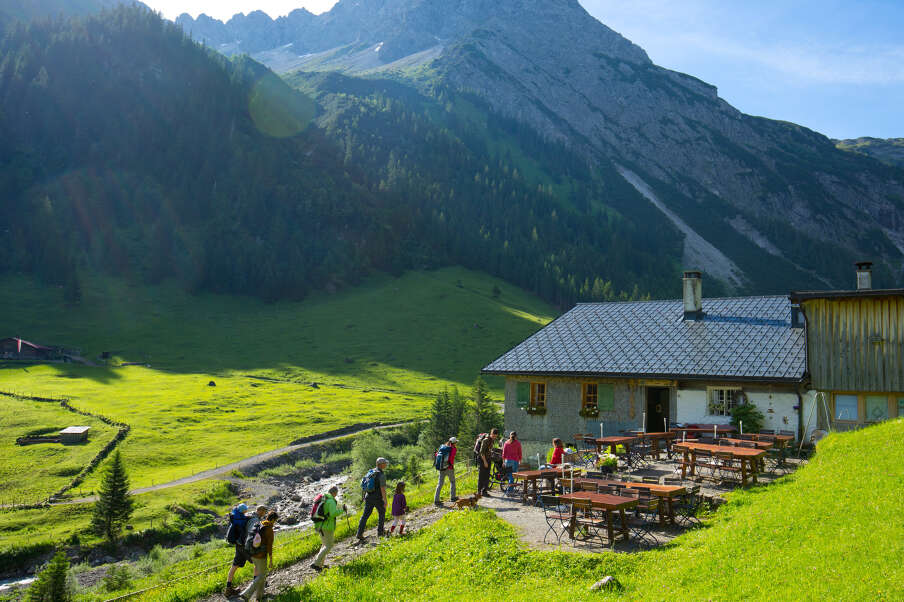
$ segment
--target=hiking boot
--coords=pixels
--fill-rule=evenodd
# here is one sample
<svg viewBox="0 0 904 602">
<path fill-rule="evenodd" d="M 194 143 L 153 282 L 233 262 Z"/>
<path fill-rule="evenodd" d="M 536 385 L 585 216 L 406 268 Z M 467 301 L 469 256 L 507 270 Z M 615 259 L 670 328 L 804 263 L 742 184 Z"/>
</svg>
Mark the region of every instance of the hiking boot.
<svg viewBox="0 0 904 602">
<path fill-rule="evenodd" d="M 450 498 L 450 501 L 453 502 L 457 501 L 459 498 L 456 496 L 454 496 Z"/>
<path fill-rule="evenodd" d="M 443 507 L 443 502 L 439 501 L 435 501 L 434 504 L 435 506 L 439 507 Z M 455 501 L 455 498 L 453 498 L 452 501 Z"/>
<path fill-rule="evenodd" d="M 223 595 L 228 598 L 236 597 L 241 591 L 232 586 L 227 586 L 224 591 Z"/>
<path fill-rule="evenodd" d="M 322 571 L 324 567 L 318 566 L 315 564 L 311 564 L 311 568 L 317 572 L 321 572 Z"/>
</svg>

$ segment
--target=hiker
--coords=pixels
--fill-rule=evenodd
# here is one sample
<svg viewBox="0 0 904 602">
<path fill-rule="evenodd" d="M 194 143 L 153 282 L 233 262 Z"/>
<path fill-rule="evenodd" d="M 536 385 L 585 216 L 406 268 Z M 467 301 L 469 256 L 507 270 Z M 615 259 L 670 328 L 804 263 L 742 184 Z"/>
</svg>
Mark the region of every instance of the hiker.
<svg viewBox="0 0 904 602">
<path fill-rule="evenodd" d="M 399 527 L 398 535 L 403 535 L 406 522 L 405 517 L 409 510 L 404 492 L 406 484 L 404 481 L 399 481 L 396 486 L 393 501 L 391 514 L 393 519 L 389 529 L 390 536 L 394 531 L 397 525 Z"/>
<path fill-rule="evenodd" d="M 514 480 L 513 473 L 518 470 L 522 459 L 522 449 L 520 441 L 518 440 L 516 431 L 511 431 L 509 437 L 502 447 L 502 456 L 504 463 L 505 471 L 508 477 L 509 492 L 514 485 Z"/>
<path fill-rule="evenodd" d="M 385 535 L 384 527 L 387 502 L 385 469 L 389 462 L 385 458 L 381 457 L 376 460 L 376 467 L 368 472 L 362 480 L 362 488 L 364 495 L 364 509 L 358 527 L 356 536 L 359 541 L 364 541 L 364 532 L 367 521 L 375 508 L 378 514 L 377 536 L 381 537 Z"/>
<path fill-rule="evenodd" d="M 453 436 L 448 439 L 447 443 L 441 446 L 437 452 L 435 457 L 434 466 L 439 472 L 438 477 L 438 483 L 435 491 L 434 502 L 435 505 L 442 505 L 440 498 L 441 491 L 443 487 L 445 479 L 448 477 L 450 484 L 450 499 L 453 503 L 458 499 L 456 495 L 456 484 L 455 477 L 454 462 L 457 451 L 457 438 Z"/>
<path fill-rule="evenodd" d="M 482 441 L 480 441 L 478 459 L 478 493 L 483 496 L 489 497 L 489 485 L 491 465 L 492 460 L 491 455 L 495 442 L 499 437 L 499 432 L 498 428 L 493 428 L 488 435 L 483 437 Z"/>
<path fill-rule="evenodd" d="M 318 573 L 326 567 L 324 563 L 326 556 L 334 545 L 334 536 L 336 525 L 336 518 L 348 510 L 344 503 L 340 512 L 335 498 L 339 490 L 338 486 L 334 485 L 319 500 L 315 498 L 314 505 L 319 504 L 319 508 L 312 508 L 312 517 L 324 517 L 320 520 L 314 519 L 314 527 L 320 538 L 322 545 L 320 550 L 314 559 L 311 566 Z"/>
<path fill-rule="evenodd" d="M 258 601 L 263 599 L 268 569 L 267 561 L 269 557 L 269 568 L 273 568 L 273 546 L 274 534 L 273 527 L 278 517 L 275 511 L 267 512 L 266 506 L 258 506 L 256 510 L 257 517 L 265 517 L 262 521 L 258 522 L 253 519 L 248 522 L 245 543 L 245 553 L 249 556 L 254 568 L 254 576 L 252 582 L 238 596 L 247 602 L 255 593 Z"/>
<path fill-rule="evenodd" d="M 553 439 L 553 451 L 551 459 L 549 463 L 550 466 L 560 466 L 563 462 L 563 455 L 565 452 L 563 441 L 558 437 Z"/>
<path fill-rule="evenodd" d="M 261 520 L 260 506 L 256 515 L 250 516 L 245 514 L 248 508 L 245 503 L 241 503 L 232 510 L 229 516 L 229 524 L 226 537 L 227 541 L 235 545 L 235 552 L 232 564 L 228 572 L 226 588 L 223 594 L 227 597 L 237 596 L 239 592 L 233 585 L 234 576 L 237 570 L 242 567 L 250 560 L 245 551 L 245 537 L 249 520 Z"/>
</svg>

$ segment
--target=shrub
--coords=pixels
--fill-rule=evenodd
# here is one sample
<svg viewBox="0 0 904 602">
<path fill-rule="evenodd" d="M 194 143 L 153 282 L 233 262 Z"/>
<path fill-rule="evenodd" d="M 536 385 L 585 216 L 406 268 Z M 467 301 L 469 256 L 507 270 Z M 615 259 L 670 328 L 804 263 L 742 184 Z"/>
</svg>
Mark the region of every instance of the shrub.
<svg viewBox="0 0 904 602">
<path fill-rule="evenodd" d="M 765 419 L 763 414 L 758 407 L 750 403 L 735 406 L 732 410 L 731 415 L 731 423 L 735 428 L 740 429 L 739 423 L 743 422 L 746 431 L 754 433 L 758 432 L 763 426 Z"/>
<path fill-rule="evenodd" d="M 103 579 L 103 587 L 108 592 L 112 592 L 126 589 L 132 587 L 132 573 L 128 565 L 111 565 Z"/>
<path fill-rule="evenodd" d="M 25 599 L 29 602 L 69 602 L 73 597 L 72 584 L 68 580 L 69 562 L 63 550 L 58 550 L 44 570 L 38 576 L 36 580 L 28 590 Z"/>
</svg>

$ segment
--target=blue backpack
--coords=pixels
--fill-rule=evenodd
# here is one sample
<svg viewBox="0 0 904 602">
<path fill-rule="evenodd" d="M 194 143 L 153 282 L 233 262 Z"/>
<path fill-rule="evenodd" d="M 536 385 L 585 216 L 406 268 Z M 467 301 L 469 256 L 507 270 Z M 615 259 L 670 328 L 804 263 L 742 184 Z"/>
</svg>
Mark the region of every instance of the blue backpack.
<svg viewBox="0 0 904 602">
<path fill-rule="evenodd" d="M 435 455 L 434 462 L 434 469 L 441 471 L 449 468 L 448 458 L 450 457 L 451 449 L 452 448 L 445 444 L 440 446 Z"/>
<path fill-rule="evenodd" d="M 372 492 L 376 490 L 376 486 L 378 474 L 380 471 L 376 468 L 371 468 L 367 473 L 361 480 L 361 488 L 364 493 L 368 493 Z"/>
<path fill-rule="evenodd" d="M 226 533 L 226 541 L 230 544 L 235 544 L 244 541 L 244 537 L 248 520 L 248 517 L 243 514 L 245 513 L 239 513 L 234 510 L 229 515 L 229 524 Z"/>
</svg>

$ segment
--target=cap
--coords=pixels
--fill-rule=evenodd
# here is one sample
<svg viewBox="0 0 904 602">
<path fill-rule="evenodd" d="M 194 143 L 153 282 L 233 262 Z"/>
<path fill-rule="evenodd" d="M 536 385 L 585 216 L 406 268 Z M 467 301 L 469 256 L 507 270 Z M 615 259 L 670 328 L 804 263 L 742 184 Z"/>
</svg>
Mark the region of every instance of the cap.
<svg viewBox="0 0 904 602">
<path fill-rule="evenodd" d="M 457 438 L 453 436 L 454 437 L 450 437 L 448 441 L 454 444 L 458 442 L 458 440 Z"/>
<path fill-rule="evenodd" d="M 376 459 L 376 464 L 388 464 L 388 460 L 387 459 L 383 457 L 380 457 Z"/>
<path fill-rule="evenodd" d="M 243 512 L 242 513 L 247 511 L 248 507 L 245 503 L 240 503 L 236 508 L 239 512 Z"/>
</svg>

